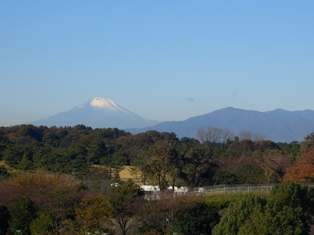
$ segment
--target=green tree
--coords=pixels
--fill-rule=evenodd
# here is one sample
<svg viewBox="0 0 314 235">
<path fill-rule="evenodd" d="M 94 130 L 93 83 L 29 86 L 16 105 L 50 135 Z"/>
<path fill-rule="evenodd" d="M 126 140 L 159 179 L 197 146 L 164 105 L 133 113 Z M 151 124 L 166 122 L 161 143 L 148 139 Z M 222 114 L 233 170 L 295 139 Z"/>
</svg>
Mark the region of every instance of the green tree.
<svg viewBox="0 0 314 235">
<path fill-rule="evenodd" d="M 304 235 L 309 233 L 310 229 L 311 217 L 313 208 L 312 201 L 313 191 L 299 185 L 288 183 L 290 184 L 282 184 L 274 188 L 267 200 L 250 196 L 246 199 L 232 204 L 228 207 L 228 211 L 219 224 L 213 229 L 213 234 L 232 234 L 247 235 L 251 234 L 264 235 L 279 235 L 283 234 L 294 235 Z"/>
<path fill-rule="evenodd" d="M 178 159 L 179 155 L 177 149 L 177 141 L 162 140 L 155 143 L 149 150 L 149 154 L 146 159 L 146 163 L 148 166 L 151 172 L 153 172 L 155 178 L 161 191 L 166 190 L 169 185 L 169 179 L 172 179 L 172 182 L 174 182 L 178 175 L 178 171 L 176 171 L 176 163 Z"/>
<path fill-rule="evenodd" d="M 106 156 L 108 151 L 105 143 L 99 139 L 92 139 L 88 146 L 87 147 L 87 159 L 89 163 L 96 164 L 100 164 L 100 159 L 105 156 Z"/>
<path fill-rule="evenodd" d="M 35 219 L 34 218 L 30 224 L 30 230 L 32 235 L 39 235 L 48 234 L 52 233 L 54 229 L 53 224 L 53 220 L 50 214 L 46 212 L 41 211 L 37 213 L 37 217 Z"/>
<path fill-rule="evenodd" d="M 122 147 L 121 146 L 117 146 L 113 147 L 113 145 L 108 151 L 109 154 L 104 157 L 100 160 L 101 164 L 107 166 L 109 169 L 111 178 L 113 178 L 114 182 L 120 181 L 119 180 L 119 172 L 123 169 L 126 164 L 127 160 L 127 157 Z"/>
<path fill-rule="evenodd" d="M 312 206 L 308 189 L 299 185 L 289 183 L 278 186 L 273 189 L 265 207 L 264 210 L 252 216 L 250 221 L 246 221 L 239 231 L 241 235 L 247 234 L 268 235 L 278 235 L 282 234 L 293 235 L 304 235 L 309 234 L 311 219 L 310 215 Z"/>
<path fill-rule="evenodd" d="M 148 183 L 146 182 L 149 180 L 153 181 L 153 185 L 154 183 L 154 173 L 150 166 L 148 160 L 147 162 L 148 155 L 149 155 L 147 150 L 143 150 L 141 151 L 140 151 L 136 158 L 133 160 L 132 165 L 134 167 L 139 169 L 141 178 L 141 181 L 144 185 Z"/>
<path fill-rule="evenodd" d="M 253 234 L 260 235 L 279 235 L 283 234 L 288 235 L 302 235 L 309 234 L 309 230 L 304 229 L 304 225 L 301 219 L 302 217 L 302 208 L 293 208 L 288 206 L 284 206 L 281 210 L 278 211 L 273 208 L 267 207 L 263 213 L 259 213 L 252 216 L 250 220 L 245 221 L 244 225 L 240 228 L 238 234 L 241 235 L 249 235 Z"/>
<path fill-rule="evenodd" d="M 17 168 L 22 161 L 24 156 L 24 159 L 30 162 L 34 153 L 34 148 L 33 148 L 29 145 L 13 144 L 15 145 L 8 145 L 3 154 L 3 159 L 9 166 Z M 23 169 L 23 166 L 20 167 Z M 29 166 L 29 164 L 26 165 Z"/>
<path fill-rule="evenodd" d="M 209 184 L 214 173 L 215 169 L 215 165 L 212 161 L 210 154 L 206 152 L 204 148 L 193 147 L 185 154 L 182 160 L 182 166 L 180 172 L 180 178 L 181 178 L 187 183 L 190 188 L 196 187 L 200 185 L 204 185 L 205 183 Z"/>
<path fill-rule="evenodd" d="M 303 153 L 307 151 L 314 145 L 314 132 L 311 133 L 304 137 L 304 141 L 301 144 L 300 151 Z"/>
<path fill-rule="evenodd" d="M 225 170 L 221 169 L 223 168 L 218 168 L 213 177 L 213 182 L 215 185 L 224 184 L 235 184 L 237 183 L 237 179 L 235 174 L 229 171 Z"/>
<path fill-rule="evenodd" d="M 30 225 L 32 221 L 36 216 L 36 210 L 35 206 L 33 202 L 29 197 L 24 197 L 26 198 L 22 198 L 16 202 L 15 206 L 10 210 L 11 218 L 9 221 L 9 230 L 13 233 L 15 233 L 17 229 L 18 230 L 22 230 L 22 233 L 27 235 L 31 233 L 30 229 Z"/>
<path fill-rule="evenodd" d="M 112 214 L 113 218 L 118 225 L 121 230 L 122 234 L 124 235 L 128 234 L 130 230 L 131 230 L 139 224 L 135 217 L 137 211 L 139 207 L 143 202 L 143 198 L 144 192 L 131 180 L 123 182 L 122 180 L 118 185 L 113 185 L 110 190 L 109 195 L 110 204 L 112 208 Z"/>
<path fill-rule="evenodd" d="M 220 217 L 216 208 L 209 206 L 204 202 L 195 202 L 187 208 L 178 210 L 175 214 L 175 218 L 172 227 L 173 231 L 177 232 L 180 234 L 198 235 L 201 234 L 211 235 L 213 227 L 220 221 Z"/>
<path fill-rule="evenodd" d="M 227 213 L 225 216 L 223 216 L 219 224 L 215 226 L 212 232 L 213 235 L 236 235 L 247 220 L 251 220 L 252 216 L 259 213 L 263 211 L 263 209 L 266 204 L 266 200 L 256 196 L 248 195 L 242 199 L 234 202 L 229 205 Z"/>
<path fill-rule="evenodd" d="M 26 136 L 33 139 L 37 140 L 39 143 L 42 139 L 43 135 L 41 131 L 38 127 L 36 127 L 33 125 L 22 125 L 19 127 L 18 134 L 20 134 L 22 136 Z"/>
<path fill-rule="evenodd" d="M 252 184 L 265 183 L 266 181 L 266 179 L 263 173 L 263 170 L 257 167 L 250 164 L 243 164 L 233 173 L 236 175 L 237 181 L 241 184 Z"/>
</svg>

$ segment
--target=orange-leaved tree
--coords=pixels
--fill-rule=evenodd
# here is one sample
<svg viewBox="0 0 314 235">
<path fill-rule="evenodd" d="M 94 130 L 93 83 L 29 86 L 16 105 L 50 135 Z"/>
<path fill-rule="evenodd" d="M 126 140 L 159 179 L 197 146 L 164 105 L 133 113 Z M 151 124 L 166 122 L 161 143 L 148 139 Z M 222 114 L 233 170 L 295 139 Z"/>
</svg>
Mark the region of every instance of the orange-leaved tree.
<svg viewBox="0 0 314 235">
<path fill-rule="evenodd" d="M 312 147 L 306 152 L 301 155 L 300 159 L 297 160 L 294 165 L 291 166 L 286 169 L 286 172 L 282 179 L 283 183 L 288 181 L 293 182 L 312 182 L 314 179 L 314 147 Z"/>
</svg>

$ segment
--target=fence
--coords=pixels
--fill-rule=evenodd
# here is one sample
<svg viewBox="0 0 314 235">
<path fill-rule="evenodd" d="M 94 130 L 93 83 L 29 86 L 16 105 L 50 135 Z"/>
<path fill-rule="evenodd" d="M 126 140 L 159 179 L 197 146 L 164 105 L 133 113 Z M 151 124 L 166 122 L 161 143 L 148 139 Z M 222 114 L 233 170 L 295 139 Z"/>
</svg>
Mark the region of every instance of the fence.
<svg viewBox="0 0 314 235">
<path fill-rule="evenodd" d="M 203 193 L 203 194 L 220 193 L 224 194 L 229 193 L 244 193 L 263 192 L 270 192 L 275 185 L 276 184 L 270 184 L 266 185 L 227 185 L 209 186 L 201 188 L 196 188 L 193 190 L 194 194 L 198 194 Z M 314 183 L 305 183 L 299 185 L 303 186 L 314 187 Z"/>
<path fill-rule="evenodd" d="M 169 188 L 167 191 L 161 192 L 160 193 L 159 188 L 158 188 L 151 186 L 155 189 L 151 191 L 145 191 L 145 195 L 146 199 L 151 200 L 159 199 L 165 197 L 173 197 L 187 195 L 195 195 L 218 194 L 239 193 L 270 192 L 274 186 L 275 185 L 269 184 L 271 185 L 224 185 L 212 186 L 193 188 L 182 187 L 180 188 L 176 188 L 173 190 Z"/>
<path fill-rule="evenodd" d="M 200 188 L 197 189 L 197 193 L 209 194 L 216 193 L 226 194 L 229 193 L 243 193 L 262 192 L 269 192 L 272 190 L 273 186 L 273 185 L 228 185 L 222 185 L 218 186 L 215 186 Z"/>
</svg>

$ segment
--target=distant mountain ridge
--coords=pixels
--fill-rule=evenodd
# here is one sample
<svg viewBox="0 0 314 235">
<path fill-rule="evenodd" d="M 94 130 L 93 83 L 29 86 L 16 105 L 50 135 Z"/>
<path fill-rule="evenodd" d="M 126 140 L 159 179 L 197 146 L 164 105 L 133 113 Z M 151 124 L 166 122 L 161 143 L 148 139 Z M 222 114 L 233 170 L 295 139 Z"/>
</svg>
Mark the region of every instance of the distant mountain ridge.
<svg viewBox="0 0 314 235">
<path fill-rule="evenodd" d="M 174 132 L 179 138 L 186 137 L 196 138 L 198 128 L 211 126 L 229 130 L 236 135 L 243 131 L 250 131 L 254 134 L 263 134 L 268 139 L 277 142 L 303 141 L 304 137 L 314 131 L 314 110 L 294 111 L 288 111 L 280 109 L 264 112 L 240 109 L 229 107 L 211 112 L 203 115 L 192 117 L 183 121 L 168 121 L 160 123 L 156 121 L 144 118 L 126 109 L 107 98 L 96 97 L 75 107 L 68 111 L 59 113 L 48 118 L 38 120 L 31 123 L 35 125 L 54 126 L 74 126 L 78 124 L 83 124 L 95 128 L 117 128 L 126 130 L 134 134 L 151 130 L 155 130 L 161 132 Z"/>
<path fill-rule="evenodd" d="M 282 109 L 278 109 L 271 111 L 263 112 L 248 110 L 237 109 L 232 107 L 229 107 L 206 114 L 190 118 L 184 121 L 162 122 L 154 126 L 140 129 L 131 129 L 127 130 L 134 134 L 150 130 L 154 130 L 162 132 L 174 132 L 179 137 L 187 137 L 196 138 L 197 132 L 199 128 L 208 126 L 231 130 L 235 134 L 239 133 L 239 132 L 248 130 L 255 134 L 262 134 L 266 136 L 266 138 L 276 142 L 281 142 L 302 141 L 304 137 L 314 131 L 314 111 L 310 110 L 298 111 L 287 111 Z"/>
<path fill-rule="evenodd" d="M 154 125 L 158 123 L 157 121 L 147 119 L 140 116 L 128 110 L 117 104 L 109 98 L 96 97 L 75 107 L 68 111 L 59 113 L 50 117 L 32 122 L 31 124 L 39 126 L 39 125 L 50 126 L 74 126 L 79 124 L 83 124 L 90 127 L 95 128 L 117 128 L 121 129 L 132 128 L 141 128 Z"/>
</svg>

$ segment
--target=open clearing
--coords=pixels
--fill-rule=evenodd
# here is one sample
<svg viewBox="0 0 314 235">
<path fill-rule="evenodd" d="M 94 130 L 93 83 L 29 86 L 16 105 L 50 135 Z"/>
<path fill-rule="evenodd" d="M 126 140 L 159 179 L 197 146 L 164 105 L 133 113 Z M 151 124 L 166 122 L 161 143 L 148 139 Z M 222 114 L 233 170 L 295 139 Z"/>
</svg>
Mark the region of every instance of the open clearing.
<svg viewBox="0 0 314 235">
<path fill-rule="evenodd" d="M 119 173 L 121 180 L 124 180 L 131 179 L 136 183 L 140 183 L 141 181 L 141 175 L 138 171 L 136 175 L 135 171 L 132 175 L 131 168 L 131 166 L 125 166 L 123 170 Z"/>
</svg>

